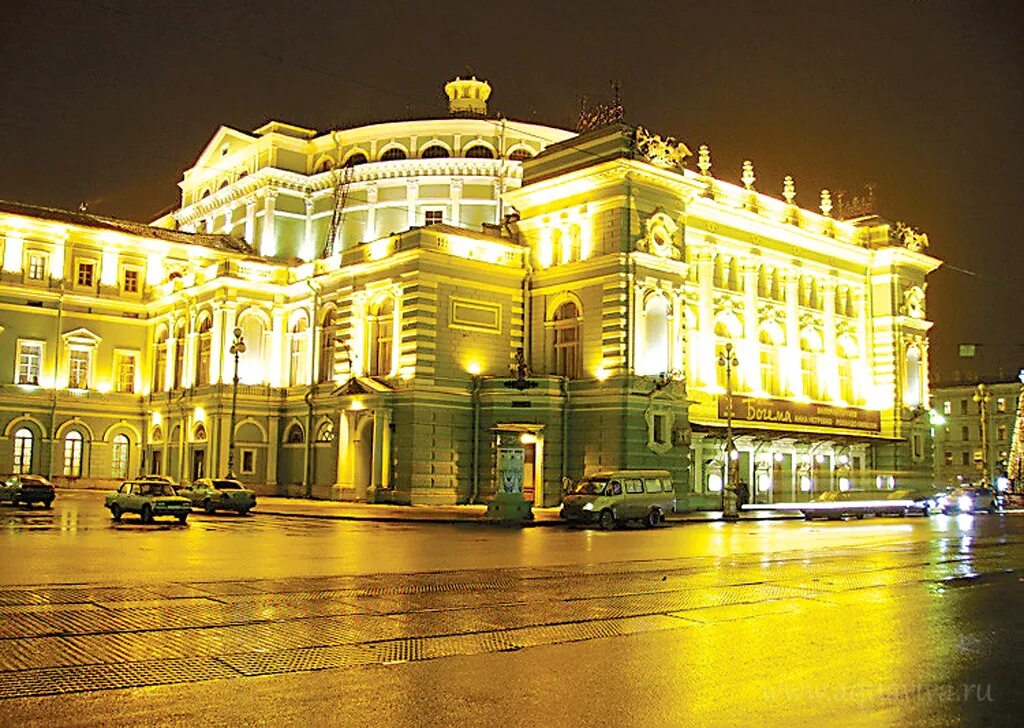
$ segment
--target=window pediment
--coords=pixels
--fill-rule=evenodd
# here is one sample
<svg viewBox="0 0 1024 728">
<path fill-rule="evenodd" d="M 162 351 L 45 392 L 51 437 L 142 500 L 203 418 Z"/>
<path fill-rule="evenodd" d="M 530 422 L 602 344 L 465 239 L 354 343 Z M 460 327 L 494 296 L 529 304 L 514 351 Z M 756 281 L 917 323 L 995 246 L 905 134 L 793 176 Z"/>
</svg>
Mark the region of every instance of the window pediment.
<svg viewBox="0 0 1024 728">
<path fill-rule="evenodd" d="M 66 346 L 95 347 L 102 341 L 101 337 L 87 329 L 83 327 L 63 333 L 61 336 Z"/>
</svg>

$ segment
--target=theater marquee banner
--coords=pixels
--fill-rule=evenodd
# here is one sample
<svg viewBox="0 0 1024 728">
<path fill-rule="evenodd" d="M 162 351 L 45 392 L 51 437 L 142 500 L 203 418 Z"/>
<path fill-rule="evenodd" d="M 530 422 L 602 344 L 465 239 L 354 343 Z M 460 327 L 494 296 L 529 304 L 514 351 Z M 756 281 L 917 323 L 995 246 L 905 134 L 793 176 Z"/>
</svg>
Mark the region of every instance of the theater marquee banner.
<svg viewBox="0 0 1024 728">
<path fill-rule="evenodd" d="M 806 403 L 766 398 L 754 398 L 742 396 L 732 396 L 732 420 L 799 426 L 808 426 L 877 432 L 881 430 L 880 411 L 849 407 L 840 407 L 824 404 Z M 719 396 L 718 401 L 718 417 L 723 420 L 727 418 L 730 399 L 726 396 Z"/>
</svg>

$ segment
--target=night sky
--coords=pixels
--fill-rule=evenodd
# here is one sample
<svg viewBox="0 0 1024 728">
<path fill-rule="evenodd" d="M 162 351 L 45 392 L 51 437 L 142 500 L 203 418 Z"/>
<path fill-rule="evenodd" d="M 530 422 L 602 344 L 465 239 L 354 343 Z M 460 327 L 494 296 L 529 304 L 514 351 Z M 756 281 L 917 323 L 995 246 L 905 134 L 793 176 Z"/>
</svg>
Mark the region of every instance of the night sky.
<svg viewBox="0 0 1024 728">
<path fill-rule="evenodd" d="M 444 81 L 473 72 L 493 85 L 490 110 L 514 118 L 574 128 L 582 95 L 608 98 L 610 80 L 620 81 L 628 121 L 712 150 L 714 176 L 738 183 L 742 159 L 753 159 L 758 190 L 781 197 L 783 175 L 795 176 L 798 204 L 815 209 L 821 187 L 855 193 L 874 181 L 880 213 L 928 232 L 932 253 L 949 264 L 931 276 L 928 291 L 933 376 L 949 377 L 957 369 L 995 374 L 1000 366 L 1011 376 L 1024 364 L 1024 319 L 1019 294 L 1024 284 L 1020 178 L 1024 171 L 1024 35 L 1017 3 L 947 2 L 552 2 L 323 2 L 319 3 L 68 0 L 5 11 L 0 63 L 0 199 L 73 208 L 85 200 L 91 212 L 148 221 L 176 204 L 180 178 L 221 124 L 249 131 L 272 118 L 323 130 L 398 118 L 445 115 Z M 982 344 L 977 359 L 958 359 L 958 343 Z"/>
</svg>

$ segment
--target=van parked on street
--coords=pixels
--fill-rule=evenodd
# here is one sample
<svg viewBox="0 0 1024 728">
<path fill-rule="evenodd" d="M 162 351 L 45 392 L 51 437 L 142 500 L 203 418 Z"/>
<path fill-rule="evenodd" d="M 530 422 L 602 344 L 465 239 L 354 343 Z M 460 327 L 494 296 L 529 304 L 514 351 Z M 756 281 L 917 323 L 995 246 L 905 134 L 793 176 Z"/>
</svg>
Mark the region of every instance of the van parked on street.
<svg viewBox="0 0 1024 728">
<path fill-rule="evenodd" d="M 675 513 L 676 501 L 670 473 L 666 470 L 618 470 L 598 472 L 585 477 L 564 497 L 560 512 L 561 518 L 572 523 L 598 523 L 602 529 L 607 530 L 631 520 L 641 521 L 646 527 L 655 527 L 663 521 L 667 513 Z"/>
</svg>

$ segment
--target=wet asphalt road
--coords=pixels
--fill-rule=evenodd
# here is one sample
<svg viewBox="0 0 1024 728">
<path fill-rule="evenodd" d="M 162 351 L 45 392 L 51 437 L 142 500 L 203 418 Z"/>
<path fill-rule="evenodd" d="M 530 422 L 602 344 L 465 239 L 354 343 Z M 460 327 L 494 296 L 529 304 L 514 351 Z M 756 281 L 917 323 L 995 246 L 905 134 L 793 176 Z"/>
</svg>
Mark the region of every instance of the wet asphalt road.
<svg viewBox="0 0 1024 728">
<path fill-rule="evenodd" d="M 115 724 L 316 725 L 754 725 L 1013 725 L 1022 709 L 1019 682 L 1024 615 L 1024 515 L 685 525 L 653 530 L 598 531 L 344 522 L 273 517 L 193 514 L 187 526 L 111 522 L 97 493 L 63 493 L 52 511 L 0 508 L 0 725 L 80 725 Z"/>
</svg>

